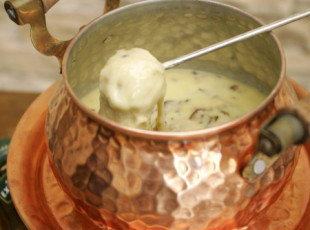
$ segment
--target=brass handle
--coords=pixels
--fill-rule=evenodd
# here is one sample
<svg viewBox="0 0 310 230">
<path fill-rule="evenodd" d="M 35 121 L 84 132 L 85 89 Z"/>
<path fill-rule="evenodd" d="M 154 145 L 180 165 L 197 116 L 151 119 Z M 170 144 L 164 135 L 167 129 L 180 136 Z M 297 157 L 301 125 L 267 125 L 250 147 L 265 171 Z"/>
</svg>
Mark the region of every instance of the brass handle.
<svg viewBox="0 0 310 230">
<path fill-rule="evenodd" d="M 61 64 L 63 57 L 65 51 L 70 41 L 71 40 L 64 41 L 60 41 L 55 38 L 48 32 L 46 24 L 45 14 L 53 5 L 60 0 L 7 0 L 4 4 L 5 9 L 10 19 L 19 25 L 30 24 L 31 28 L 31 36 L 32 42 L 34 46 L 37 50 L 43 54 L 50 56 L 56 56 Z M 105 0 L 105 8 L 104 12 L 111 11 L 119 6 L 120 0 Z"/>
<path fill-rule="evenodd" d="M 114 9 L 118 8 L 120 5 L 120 0 L 105 0 L 104 14 L 105 13 L 112 11 Z"/>
<path fill-rule="evenodd" d="M 42 1 L 44 8 L 45 13 L 55 4 L 60 0 L 42 0 Z"/>
<path fill-rule="evenodd" d="M 4 6 L 10 18 L 17 23 L 17 22 L 14 20 L 18 18 L 16 14 L 15 8 L 14 7 L 14 3 L 13 5 L 10 1 L 6 1 L 4 4 Z M 60 0 L 42 0 L 43 8 L 45 13 L 48 12 L 49 9 Z"/>
</svg>

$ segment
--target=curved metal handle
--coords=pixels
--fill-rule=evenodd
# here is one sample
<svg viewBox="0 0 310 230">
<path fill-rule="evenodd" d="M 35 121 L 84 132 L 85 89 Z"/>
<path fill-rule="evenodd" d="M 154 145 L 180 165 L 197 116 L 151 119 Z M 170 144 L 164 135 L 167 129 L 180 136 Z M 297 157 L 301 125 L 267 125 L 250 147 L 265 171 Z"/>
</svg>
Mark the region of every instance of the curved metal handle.
<svg viewBox="0 0 310 230">
<path fill-rule="evenodd" d="M 119 7 L 120 5 L 120 0 L 105 0 L 104 14 L 105 13 L 109 12 Z"/>
<path fill-rule="evenodd" d="M 60 0 L 42 0 L 42 1 L 44 8 L 45 13 L 54 5 Z"/>
<path fill-rule="evenodd" d="M 48 32 L 46 24 L 45 14 L 53 5 L 60 0 L 7 0 L 4 4 L 5 9 L 10 19 L 19 25 L 30 24 L 31 28 L 31 39 L 34 46 L 40 53 L 50 56 L 56 56 L 61 64 L 63 57 L 65 51 L 70 41 L 70 40 L 65 41 L 61 41 L 55 38 Z M 105 0 L 105 8 L 104 12 L 111 11 L 119 6 L 120 0 Z"/>
<path fill-rule="evenodd" d="M 23 0 L 25 1 L 19 0 L 21 1 L 16 1 L 12 0 L 14 1 L 5 1 L 4 6 L 5 9 L 10 19 L 19 25 L 21 25 L 26 24 L 23 16 L 22 15 L 24 14 L 21 14 L 20 9 L 22 9 L 22 6 L 35 7 L 40 2 L 31 1 Z M 45 14 L 54 4 L 55 4 L 60 0 L 42 0 L 41 3 Z"/>
</svg>

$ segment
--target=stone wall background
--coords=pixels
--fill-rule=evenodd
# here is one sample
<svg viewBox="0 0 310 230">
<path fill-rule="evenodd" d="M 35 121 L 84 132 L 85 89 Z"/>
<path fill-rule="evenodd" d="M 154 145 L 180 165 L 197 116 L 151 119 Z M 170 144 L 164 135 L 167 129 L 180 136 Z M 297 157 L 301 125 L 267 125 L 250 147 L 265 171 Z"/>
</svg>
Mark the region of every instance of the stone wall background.
<svg viewBox="0 0 310 230">
<path fill-rule="evenodd" d="M 55 57 L 47 57 L 37 52 L 33 47 L 30 40 L 29 31 L 29 26 L 18 26 L 10 21 L 3 8 L 4 0 L 0 0 L 0 90 L 15 91 L 23 91 L 42 92 L 60 77 L 58 63 Z M 287 74 L 310 91 L 310 17 L 278 29 L 274 31 L 283 45 L 287 60 Z M 46 14 L 47 22 L 50 32 L 57 38 L 61 40 L 70 39 L 78 30 L 80 26 L 87 23 L 102 13 L 104 4 L 104 0 L 61 0 Z M 257 17 L 266 23 L 282 18 L 286 17 L 296 12 L 310 9 L 310 0 L 219 0 L 222 2 L 232 5 L 244 10 Z M 139 0 L 123 0 L 122 5 L 129 4 Z"/>
</svg>

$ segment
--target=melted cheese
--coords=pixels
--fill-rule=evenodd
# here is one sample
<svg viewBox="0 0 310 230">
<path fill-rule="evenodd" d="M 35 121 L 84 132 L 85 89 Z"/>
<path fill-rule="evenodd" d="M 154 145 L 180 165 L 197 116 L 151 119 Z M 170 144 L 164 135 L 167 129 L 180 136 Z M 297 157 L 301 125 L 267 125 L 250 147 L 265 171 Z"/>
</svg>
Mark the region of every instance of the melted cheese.
<svg viewBox="0 0 310 230">
<path fill-rule="evenodd" d="M 252 110 L 264 100 L 265 95 L 260 92 L 256 89 L 248 85 L 221 75 L 212 73 L 185 69 L 173 69 L 165 71 L 165 78 L 167 87 L 164 101 L 163 114 L 157 113 L 157 107 L 153 108 L 151 115 L 145 115 L 149 117 L 152 129 L 171 131 L 185 131 L 202 129 L 222 124 L 237 118 Z M 99 113 L 100 101 L 100 91 L 97 89 L 85 96 L 81 101 L 91 109 Z M 139 103 L 139 99 L 136 97 L 136 103 Z M 161 123 L 160 127 L 157 123 Z M 143 101 L 145 98 L 141 98 Z"/>
</svg>

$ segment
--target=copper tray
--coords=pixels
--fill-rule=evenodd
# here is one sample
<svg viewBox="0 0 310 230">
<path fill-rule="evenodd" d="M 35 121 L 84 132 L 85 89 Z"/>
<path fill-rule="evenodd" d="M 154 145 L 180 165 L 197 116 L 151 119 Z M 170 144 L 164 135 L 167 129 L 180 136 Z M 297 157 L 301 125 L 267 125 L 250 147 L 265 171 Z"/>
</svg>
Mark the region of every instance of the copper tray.
<svg viewBox="0 0 310 230">
<path fill-rule="evenodd" d="M 7 164 L 8 183 L 13 201 L 20 216 L 28 228 L 33 230 L 50 229 L 67 229 L 71 230 L 96 229 L 112 229 L 108 227 L 104 226 L 97 227 L 78 207 L 76 207 L 70 197 L 64 193 L 58 184 L 49 165 L 44 131 L 45 119 L 48 105 L 48 101 L 55 87 L 54 85 L 36 99 L 23 116 L 18 125 L 11 141 Z M 310 184 L 308 179 L 310 175 L 310 166 L 309 162 L 310 150 L 310 145 L 306 144 L 303 148 L 298 164 L 292 179 L 286 186 L 284 191 L 275 203 L 271 205 L 263 215 L 258 215 L 255 219 L 254 223 L 264 223 L 264 228 L 250 227 L 246 229 L 284 229 L 279 225 L 286 223 L 289 229 L 294 229 L 299 230 L 310 229 L 310 221 L 308 217 L 310 213 L 309 195 L 304 191 L 309 191 Z M 300 98 L 305 96 L 308 92 L 295 83 L 292 82 Z M 306 210 L 300 210 L 299 204 L 308 203 Z M 289 215 L 283 212 L 283 206 L 290 211 Z"/>
</svg>

